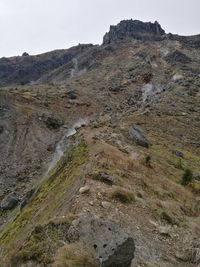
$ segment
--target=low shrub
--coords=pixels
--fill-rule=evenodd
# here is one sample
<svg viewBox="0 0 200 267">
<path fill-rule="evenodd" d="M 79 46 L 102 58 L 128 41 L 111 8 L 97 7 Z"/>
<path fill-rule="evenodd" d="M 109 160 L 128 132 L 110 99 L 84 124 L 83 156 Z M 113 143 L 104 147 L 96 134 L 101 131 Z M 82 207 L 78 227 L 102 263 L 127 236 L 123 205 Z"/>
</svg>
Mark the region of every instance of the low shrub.
<svg viewBox="0 0 200 267">
<path fill-rule="evenodd" d="M 185 169 L 181 179 L 181 184 L 184 186 L 186 186 L 190 184 L 193 180 L 194 179 L 192 170 L 190 169 Z"/>
<path fill-rule="evenodd" d="M 128 204 L 134 201 L 135 201 L 135 197 L 133 193 L 124 189 L 117 189 L 113 191 L 111 195 L 111 198 L 116 200 L 124 204 Z"/>
<path fill-rule="evenodd" d="M 83 244 L 79 243 L 74 243 L 76 244 L 67 244 L 61 248 L 59 250 L 56 256 L 55 257 L 55 261 L 53 265 L 53 267 L 99 267 L 99 263 L 92 252 L 87 249 Z"/>
</svg>

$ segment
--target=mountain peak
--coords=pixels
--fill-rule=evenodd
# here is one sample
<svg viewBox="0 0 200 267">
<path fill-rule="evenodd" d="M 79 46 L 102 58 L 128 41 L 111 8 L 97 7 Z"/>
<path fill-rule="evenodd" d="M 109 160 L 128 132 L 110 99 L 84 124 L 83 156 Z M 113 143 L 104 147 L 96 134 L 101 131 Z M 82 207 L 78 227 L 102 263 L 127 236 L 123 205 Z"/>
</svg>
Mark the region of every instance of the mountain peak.
<svg viewBox="0 0 200 267">
<path fill-rule="evenodd" d="M 160 24 L 156 21 L 154 23 L 150 22 L 143 22 L 138 20 L 134 20 L 130 19 L 131 20 L 123 20 L 118 24 L 115 26 L 110 26 L 110 32 L 106 33 L 103 39 L 103 44 L 108 44 L 116 41 L 125 39 L 130 38 L 146 40 L 150 39 L 151 40 L 160 40 L 165 36 L 165 32 L 162 28 Z"/>
</svg>

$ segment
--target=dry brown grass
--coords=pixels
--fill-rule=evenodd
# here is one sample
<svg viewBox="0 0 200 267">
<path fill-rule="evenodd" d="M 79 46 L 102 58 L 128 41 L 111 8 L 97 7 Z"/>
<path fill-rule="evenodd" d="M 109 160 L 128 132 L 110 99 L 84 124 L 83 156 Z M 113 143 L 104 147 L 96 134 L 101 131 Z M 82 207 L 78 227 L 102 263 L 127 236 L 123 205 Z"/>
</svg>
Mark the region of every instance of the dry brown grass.
<svg viewBox="0 0 200 267">
<path fill-rule="evenodd" d="M 85 247 L 84 244 L 80 243 L 75 243 L 77 244 L 67 244 L 60 249 L 58 251 L 55 257 L 55 261 L 53 265 L 53 267 L 98 267 L 99 265 L 97 258 L 96 260 L 94 254 Z"/>
</svg>

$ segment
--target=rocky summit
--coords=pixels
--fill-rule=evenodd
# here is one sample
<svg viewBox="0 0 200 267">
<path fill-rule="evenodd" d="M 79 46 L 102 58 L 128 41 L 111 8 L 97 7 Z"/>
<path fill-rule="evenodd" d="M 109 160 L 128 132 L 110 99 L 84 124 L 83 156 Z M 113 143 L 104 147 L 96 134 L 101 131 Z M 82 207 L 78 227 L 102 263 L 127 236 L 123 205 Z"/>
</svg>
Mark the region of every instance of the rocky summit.
<svg viewBox="0 0 200 267">
<path fill-rule="evenodd" d="M 200 265 L 199 249 L 200 245 L 200 62 L 200 35 L 184 36 L 165 32 L 158 22 L 153 23 L 134 20 L 124 20 L 115 26 L 111 26 L 109 32 L 105 34 L 102 45 L 80 44 L 69 49 L 57 50 L 34 56 L 25 52 L 20 56 L 0 59 L 0 262 L 1 267 L 85 267 L 191 267 Z"/>
<path fill-rule="evenodd" d="M 108 44 L 114 42 L 118 40 L 122 40 L 128 38 L 141 39 L 146 40 L 144 39 L 161 40 L 165 36 L 165 32 L 157 21 L 153 23 L 149 22 L 145 23 L 141 21 L 137 20 L 125 20 L 120 22 L 117 26 L 110 26 L 110 32 L 106 33 L 103 39 L 103 44 Z"/>
</svg>

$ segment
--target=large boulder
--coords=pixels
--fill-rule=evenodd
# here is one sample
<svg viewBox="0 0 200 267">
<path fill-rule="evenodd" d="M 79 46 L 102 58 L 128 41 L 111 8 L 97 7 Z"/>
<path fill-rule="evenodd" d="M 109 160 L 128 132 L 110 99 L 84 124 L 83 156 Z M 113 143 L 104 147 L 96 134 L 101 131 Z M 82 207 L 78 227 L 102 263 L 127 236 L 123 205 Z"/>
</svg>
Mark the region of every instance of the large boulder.
<svg viewBox="0 0 200 267">
<path fill-rule="evenodd" d="M 137 144 L 144 147 L 149 148 L 150 143 L 149 142 L 147 138 L 145 136 L 143 131 L 139 126 L 135 125 L 129 128 L 129 132 L 130 138 L 134 140 L 136 144 Z"/>
<path fill-rule="evenodd" d="M 117 224 L 113 222 L 93 216 L 81 215 L 78 219 L 74 220 L 68 232 L 68 238 L 70 242 L 74 242 L 79 240 L 83 242 L 90 248 L 96 252 L 96 255 L 100 262 L 102 267 L 130 267 L 133 259 L 134 258 L 135 246 L 133 238 L 126 230 L 122 228 Z"/>
</svg>

